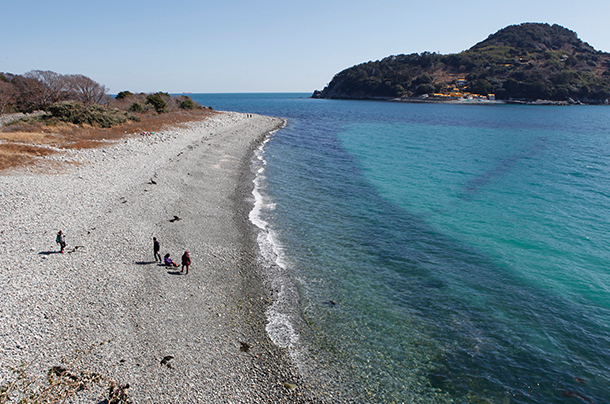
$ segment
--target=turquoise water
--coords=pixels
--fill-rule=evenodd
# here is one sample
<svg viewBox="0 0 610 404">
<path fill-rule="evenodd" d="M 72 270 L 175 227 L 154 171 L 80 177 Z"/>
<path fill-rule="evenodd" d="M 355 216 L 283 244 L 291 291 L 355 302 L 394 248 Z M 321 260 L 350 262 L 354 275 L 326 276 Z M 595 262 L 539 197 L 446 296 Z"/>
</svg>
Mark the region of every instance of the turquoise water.
<svg viewBox="0 0 610 404">
<path fill-rule="evenodd" d="M 519 403 L 610 402 L 610 241 L 608 220 L 610 216 L 610 108 L 582 106 L 566 107 L 494 105 L 405 104 L 359 101 L 312 100 L 301 94 L 192 95 L 195 100 L 218 109 L 260 113 L 288 118 L 288 126 L 274 134 L 253 163 L 258 173 L 259 219 L 264 223 L 261 242 L 281 269 L 269 272 L 278 278 L 276 285 L 283 292 L 269 314 L 272 338 L 291 349 L 307 375 L 324 379 L 339 400 L 360 402 Z"/>
</svg>

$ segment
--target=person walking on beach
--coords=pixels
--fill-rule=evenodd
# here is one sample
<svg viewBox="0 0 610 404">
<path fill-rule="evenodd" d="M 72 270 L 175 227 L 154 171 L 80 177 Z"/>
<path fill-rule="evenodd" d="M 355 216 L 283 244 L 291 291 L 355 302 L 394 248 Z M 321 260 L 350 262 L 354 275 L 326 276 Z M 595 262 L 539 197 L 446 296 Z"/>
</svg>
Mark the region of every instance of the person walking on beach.
<svg viewBox="0 0 610 404">
<path fill-rule="evenodd" d="M 60 245 L 60 253 L 65 253 L 66 242 L 65 241 L 65 232 L 64 234 L 62 230 L 59 230 L 58 234 L 57 232 L 56 243 Z"/>
<path fill-rule="evenodd" d="M 162 261 L 159 251 L 160 253 L 160 244 L 154 236 L 153 239 L 153 248 L 155 260 L 156 263 L 157 259 L 157 257 L 160 264 Z"/>
<path fill-rule="evenodd" d="M 191 260 L 188 251 L 185 251 L 181 258 L 182 262 L 182 265 L 181 274 L 184 270 L 186 266 L 186 273 L 188 276 L 189 269 L 190 263 L 191 265 Z"/>
</svg>

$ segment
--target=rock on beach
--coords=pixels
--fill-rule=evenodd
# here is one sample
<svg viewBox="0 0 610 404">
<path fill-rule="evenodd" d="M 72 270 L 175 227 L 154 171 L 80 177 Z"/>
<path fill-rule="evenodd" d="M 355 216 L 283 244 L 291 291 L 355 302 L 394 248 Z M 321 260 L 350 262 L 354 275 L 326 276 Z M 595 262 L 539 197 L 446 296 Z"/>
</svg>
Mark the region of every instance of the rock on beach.
<svg viewBox="0 0 610 404">
<path fill-rule="evenodd" d="M 43 378 L 49 368 L 66 364 L 96 373 L 129 387 L 127 392 L 136 403 L 232 402 L 245 403 L 305 401 L 305 391 L 287 355 L 266 337 L 264 313 L 269 295 L 256 259 L 256 246 L 248 216 L 252 185 L 250 162 L 253 151 L 269 133 L 284 124 L 281 119 L 256 115 L 223 112 L 206 119 L 158 133 L 132 136 L 103 149 L 85 149 L 45 158 L 62 160 L 61 168 L 52 174 L 13 169 L 0 175 L 0 289 L 0 386 L 14 377 L 6 366 L 26 366 L 29 373 Z M 153 235 L 161 242 L 161 257 L 169 252 L 176 263 L 187 249 L 192 261 L 189 276 L 156 263 L 153 256 Z M 84 392 L 74 402 L 99 402 L 104 392 Z M 60 228 L 66 233 L 66 254 L 60 254 L 54 238 Z"/>
</svg>

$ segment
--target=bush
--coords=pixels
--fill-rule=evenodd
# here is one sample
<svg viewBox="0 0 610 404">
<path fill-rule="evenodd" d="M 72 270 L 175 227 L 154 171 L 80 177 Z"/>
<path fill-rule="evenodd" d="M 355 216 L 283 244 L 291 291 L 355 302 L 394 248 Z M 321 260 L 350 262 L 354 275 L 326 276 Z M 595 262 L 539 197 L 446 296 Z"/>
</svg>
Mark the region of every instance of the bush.
<svg viewBox="0 0 610 404">
<path fill-rule="evenodd" d="M 115 99 L 120 100 L 127 98 L 133 95 L 130 91 L 123 91 L 119 92 L 115 98 Z"/>
<path fill-rule="evenodd" d="M 415 85 L 425 84 L 429 84 L 434 82 L 434 79 L 429 74 L 425 73 L 421 75 L 414 80 L 413 80 L 412 84 Z"/>
<path fill-rule="evenodd" d="M 143 112 L 143 106 L 139 102 L 135 102 L 129 107 L 129 111 L 134 112 L 140 113 Z"/>
<path fill-rule="evenodd" d="M 494 86 L 488 81 L 484 79 L 478 79 L 468 85 L 468 91 L 474 94 L 487 95 L 494 91 Z"/>
<path fill-rule="evenodd" d="M 180 104 L 180 108 L 185 109 L 194 109 L 195 105 L 195 104 L 191 98 L 186 96 Z"/>
<path fill-rule="evenodd" d="M 168 106 L 162 96 L 165 93 L 154 93 L 156 94 L 151 94 L 146 97 L 146 103 L 152 105 L 156 112 L 159 113 L 163 113 L 167 112 Z"/>
<path fill-rule="evenodd" d="M 86 106 L 79 102 L 64 102 L 51 105 L 47 110 L 51 115 L 44 116 L 45 120 L 66 122 L 78 125 L 87 124 L 93 126 L 98 126 L 103 128 L 107 128 L 125 123 L 128 119 L 137 120 L 137 118 L 129 116 L 128 114 L 117 109 L 105 109 L 104 107 L 97 105 Z"/>
<path fill-rule="evenodd" d="M 435 89 L 434 88 L 431 84 L 421 84 L 416 88 L 415 95 L 430 94 L 432 94 L 433 93 Z"/>
</svg>

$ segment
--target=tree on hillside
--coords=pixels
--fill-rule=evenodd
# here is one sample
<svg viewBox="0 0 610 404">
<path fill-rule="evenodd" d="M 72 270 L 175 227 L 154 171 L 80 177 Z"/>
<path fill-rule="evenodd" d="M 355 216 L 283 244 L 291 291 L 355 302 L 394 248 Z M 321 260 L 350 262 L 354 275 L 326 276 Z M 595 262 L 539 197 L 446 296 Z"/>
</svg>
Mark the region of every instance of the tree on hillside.
<svg viewBox="0 0 610 404">
<path fill-rule="evenodd" d="M 39 96 L 42 108 L 67 99 L 69 94 L 69 85 L 66 79 L 66 77 L 58 73 L 50 71 L 33 70 L 24 74 L 24 77 L 37 80 L 42 84 L 41 91 Z"/>
<path fill-rule="evenodd" d="M 338 73 L 324 89 L 313 94 L 314 98 L 342 98 L 353 99 L 388 98 L 404 96 L 415 96 L 430 92 L 432 85 L 434 92 L 449 95 L 452 88 L 461 81 L 470 93 L 483 95 L 494 93 L 497 99 L 545 100 L 610 104 L 610 53 L 600 52 L 578 38 L 575 32 L 557 25 L 525 23 L 504 28 L 471 48 L 458 54 L 442 55 L 427 52 L 416 54 L 390 56 L 378 61 L 371 61 L 348 68 Z"/>
<path fill-rule="evenodd" d="M 468 91 L 475 94 L 485 95 L 486 96 L 494 91 L 494 86 L 488 81 L 484 79 L 478 79 L 468 85 Z"/>
<path fill-rule="evenodd" d="M 13 79 L 12 84 L 14 85 L 18 92 L 17 98 L 15 103 L 18 110 L 22 112 L 30 112 L 41 109 L 45 106 L 43 95 L 45 91 L 44 85 L 36 79 L 22 76 L 18 76 Z"/>
<path fill-rule="evenodd" d="M 12 84 L 5 81 L 0 81 L 0 114 L 5 113 L 7 106 L 13 104 L 17 98 L 18 92 L 16 87 Z"/>
<path fill-rule="evenodd" d="M 106 94 L 108 90 L 106 87 L 83 75 L 76 74 L 66 76 L 66 81 L 70 89 L 70 97 L 87 105 L 100 103 L 100 102 Z"/>
</svg>

